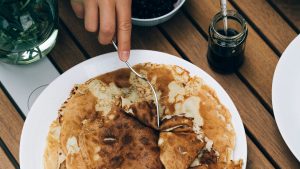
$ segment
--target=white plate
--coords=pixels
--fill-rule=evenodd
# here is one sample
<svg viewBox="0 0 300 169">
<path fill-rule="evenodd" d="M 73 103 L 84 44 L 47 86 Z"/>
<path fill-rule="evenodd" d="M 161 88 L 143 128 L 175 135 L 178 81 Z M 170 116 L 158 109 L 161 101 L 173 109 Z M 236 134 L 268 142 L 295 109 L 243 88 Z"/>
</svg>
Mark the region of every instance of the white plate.
<svg viewBox="0 0 300 169">
<path fill-rule="evenodd" d="M 101 74 L 125 67 L 126 65 L 118 60 L 117 53 L 113 52 L 90 59 L 75 66 L 61 75 L 48 86 L 41 94 L 33 105 L 25 122 L 21 137 L 20 150 L 20 161 L 21 169 L 43 169 L 43 162 L 42 158 L 49 126 L 52 121 L 56 119 L 58 110 L 61 105 L 67 98 L 74 84 L 82 83 L 89 79 Z M 247 157 L 247 148 L 245 132 L 241 119 L 237 110 L 231 99 L 225 91 L 214 79 L 201 69 L 190 63 L 174 56 L 160 52 L 141 50 L 133 50 L 131 53 L 131 58 L 129 62 L 133 65 L 139 63 L 150 62 L 164 64 L 169 64 L 178 65 L 190 71 L 192 75 L 196 75 L 202 77 L 206 82 L 208 84 L 215 89 L 222 103 L 229 109 L 232 114 L 232 121 L 237 134 L 236 141 L 236 147 L 233 155 L 234 159 L 243 159 L 245 169 Z"/>
<path fill-rule="evenodd" d="M 282 55 L 276 68 L 273 80 L 272 91 L 272 101 L 275 118 L 280 132 L 286 143 L 296 158 L 300 161 L 300 98 L 300 65 L 300 35 L 298 35 L 291 43 L 287 48 Z"/>
</svg>

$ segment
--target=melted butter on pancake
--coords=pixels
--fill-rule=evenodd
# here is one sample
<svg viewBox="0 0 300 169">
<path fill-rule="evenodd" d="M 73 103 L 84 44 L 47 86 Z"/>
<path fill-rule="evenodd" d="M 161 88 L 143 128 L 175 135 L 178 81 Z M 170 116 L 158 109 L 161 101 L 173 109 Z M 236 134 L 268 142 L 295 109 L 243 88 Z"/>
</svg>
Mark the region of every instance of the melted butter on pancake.
<svg viewBox="0 0 300 169">
<path fill-rule="evenodd" d="M 73 136 L 71 137 L 67 140 L 67 145 L 66 145 L 68 153 L 69 154 L 74 154 L 79 152 L 80 150 L 79 146 L 78 145 L 76 137 Z"/>
</svg>

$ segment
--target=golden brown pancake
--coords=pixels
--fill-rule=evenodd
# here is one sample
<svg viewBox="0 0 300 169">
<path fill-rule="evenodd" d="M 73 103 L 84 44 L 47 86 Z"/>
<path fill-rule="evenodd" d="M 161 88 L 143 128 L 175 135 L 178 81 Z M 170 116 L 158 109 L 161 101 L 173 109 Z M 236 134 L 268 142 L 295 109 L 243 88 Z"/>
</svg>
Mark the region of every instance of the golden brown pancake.
<svg viewBox="0 0 300 169">
<path fill-rule="evenodd" d="M 138 165 L 140 169 L 158 169 L 163 168 L 159 158 L 159 148 L 157 144 L 158 138 L 158 134 L 151 128 L 145 126 L 139 122 L 135 119 L 131 117 L 121 110 L 117 110 L 113 113 L 114 117 L 108 121 L 106 121 L 100 130 L 86 129 L 92 132 L 82 132 L 79 137 L 79 146 L 81 147 L 81 151 L 84 157 L 84 161 L 88 164 L 88 168 L 134 168 Z"/>
<path fill-rule="evenodd" d="M 160 154 L 160 158 L 162 162 L 164 165 L 165 169 L 187 169 L 194 160 L 200 151 L 204 146 L 205 145 L 203 141 L 198 140 L 195 133 L 183 133 L 161 132 L 160 135 L 159 140 Z"/>
<path fill-rule="evenodd" d="M 82 123 L 87 120 L 92 121 L 98 114 L 95 109 L 96 99 L 92 94 L 91 92 L 87 91 L 82 92 L 78 91 L 77 92 L 73 94 L 67 102 L 63 105 L 61 110 L 60 113 L 59 120 L 61 129 L 60 138 L 60 142 L 62 146 L 63 151 L 66 155 L 70 151 L 72 150 L 68 149 L 68 140 L 72 137 L 77 137 L 81 131 L 82 129 Z"/>
<path fill-rule="evenodd" d="M 100 168 L 133 168 L 133 166 L 142 166 L 138 168 L 158 169 L 163 168 L 159 158 L 158 135 L 153 129 L 145 126 L 119 109 L 117 100 L 114 104 L 107 104 L 112 109 L 107 116 L 103 116 L 102 112 L 96 111 L 96 97 L 84 86 L 78 86 L 73 89 L 70 97 L 63 105 L 59 113 L 59 117 L 50 128 L 48 139 L 48 145 L 45 154 L 45 168 L 48 167 L 49 169 L 61 167 L 81 169 Z M 56 152 L 61 145 L 63 151 L 62 154 L 66 155 L 65 163 L 59 163 L 56 161 L 58 152 Z M 55 133 L 56 129 L 55 127 L 59 128 L 59 133 Z"/>
<path fill-rule="evenodd" d="M 231 116 L 229 111 L 221 104 L 214 91 L 206 85 L 202 87 L 202 89 L 204 94 L 201 95 L 202 99 L 207 101 L 201 103 L 201 115 L 203 119 L 204 123 L 202 127 L 203 131 L 205 135 L 209 140 L 213 141 L 213 149 L 217 151 L 219 155 L 218 160 L 221 163 L 230 163 L 232 154 L 235 144 L 235 134 L 233 126 L 231 122 Z"/>
<path fill-rule="evenodd" d="M 60 128 L 58 120 L 56 120 L 51 124 L 47 139 L 47 145 L 44 153 L 45 169 L 61 169 L 63 168 L 59 168 L 65 160 L 65 156 L 62 152 L 60 141 L 59 139 L 60 135 Z"/>
<path fill-rule="evenodd" d="M 151 89 L 145 81 L 137 77 L 127 69 L 122 69 L 104 74 L 89 80 L 83 84 L 76 85 L 72 91 L 70 97 L 61 107 L 58 117 L 50 127 L 44 158 L 46 169 L 62 169 L 125 168 L 148 168 L 187 169 L 191 167 L 225 168 L 229 166 L 241 168 L 242 161 L 232 162 L 231 157 L 235 142 L 235 133 L 231 121 L 230 113 L 221 103 L 215 93 L 201 78 L 190 76 L 189 72 L 177 66 L 146 63 L 133 66 L 137 71 L 146 76 L 155 87 L 159 98 L 161 126 L 157 129 L 156 118 L 156 110 Z"/>
</svg>

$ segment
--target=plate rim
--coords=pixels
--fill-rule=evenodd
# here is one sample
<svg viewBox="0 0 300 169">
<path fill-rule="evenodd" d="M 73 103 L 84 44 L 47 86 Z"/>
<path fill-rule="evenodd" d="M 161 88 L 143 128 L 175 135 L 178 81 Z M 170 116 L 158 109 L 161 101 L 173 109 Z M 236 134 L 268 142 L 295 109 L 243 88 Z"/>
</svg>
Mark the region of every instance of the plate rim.
<svg viewBox="0 0 300 169">
<path fill-rule="evenodd" d="M 296 152 L 293 145 L 288 137 L 286 133 L 286 129 L 282 126 L 284 126 L 279 114 L 280 114 L 278 102 L 278 98 L 274 97 L 277 96 L 278 96 L 276 88 L 278 88 L 278 84 L 280 80 L 280 77 L 282 70 L 283 65 L 286 61 L 289 56 L 291 50 L 296 49 L 297 44 L 300 44 L 300 34 L 293 39 L 284 51 L 281 56 L 275 69 L 273 78 L 272 83 L 272 103 L 275 120 L 279 131 L 285 143 L 288 147 L 289 149 L 297 160 L 300 161 L 300 152 Z"/>
<path fill-rule="evenodd" d="M 158 55 L 163 55 L 169 59 L 179 62 L 171 65 L 178 65 L 188 70 L 193 68 L 195 72 L 200 72 L 204 77 L 201 76 L 202 79 L 204 79 L 205 83 L 211 86 L 213 85 L 218 88 L 214 88 L 220 100 L 227 108 L 231 107 L 234 112 L 230 111 L 232 119 L 233 121 L 233 117 L 237 118 L 236 124 L 238 128 L 239 129 L 235 128 L 236 131 L 240 129 L 241 139 L 240 143 L 243 145 L 241 148 L 243 156 L 239 157 L 243 160 L 243 168 L 246 168 L 247 162 L 247 158 L 248 150 L 246 137 L 245 130 L 242 120 L 238 111 L 233 101 L 229 95 L 221 85 L 221 84 L 205 71 L 199 67 L 183 59 L 167 53 L 157 51 L 149 50 L 131 50 L 131 55 L 135 54 L 144 53 L 150 54 L 155 56 L 154 59 Z M 24 123 L 21 135 L 20 144 L 19 156 L 20 160 L 20 167 L 22 167 L 26 164 L 25 159 L 23 154 L 26 153 L 24 149 L 25 143 L 26 134 L 31 131 L 27 130 L 30 129 L 29 124 L 34 115 L 34 109 L 39 101 L 46 91 L 50 90 L 52 86 L 59 82 L 59 80 L 66 76 L 66 77 L 77 69 L 84 66 L 90 64 L 88 63 L 99 59 L 107 57 L 110 55 L 115 55 L 117 58 L 117 52 L 109 52 L 111 53 L 102 54 L 84 61 L 74 66 L 60 75 L 53 81 L 52 81 L 36 100 L 32 106 Z M 231 105 L 225 105 L 221 100 L 226 100 Z M 142 62 L 138 62 L 134 64 L 140 63 L 152 62 L 145 60 Z M 193 72 L 191 72 L 191 76 L 194 76 Z M 222 99 L 220 94 L 222 94 L 224 98 Z M 160 63 L 163 64 L 169 64 L 167 63 Z M 153 63 L 159 63 L 159 61 Z M 209 82 L 212 83 L 214 84 L 209 84 Z M 116 70 L 114 69 L 109 71 Z M 235 115 L 233 116 L 233 112 Z M 45 140 L 46 142 L 46 137 Z"/>
</svg>

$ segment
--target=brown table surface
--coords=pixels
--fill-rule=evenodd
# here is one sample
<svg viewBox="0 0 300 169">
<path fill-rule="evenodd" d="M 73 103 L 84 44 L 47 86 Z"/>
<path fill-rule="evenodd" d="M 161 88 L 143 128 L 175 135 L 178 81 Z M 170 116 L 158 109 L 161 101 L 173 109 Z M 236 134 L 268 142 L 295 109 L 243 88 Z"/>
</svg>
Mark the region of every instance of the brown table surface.
<svg viewBox="0 0 300 169">
<path fill-rule="evenodd" d="M 213 72 L 208 65 L 206 57 L 207 49 L 207 31 L 211 18 L 219 11 L 219 0 L 188 0 L 184 6 L 176 16 L 164 24 L 154 27 L 133 27 L 132 40 L 132 49 L 146 49 L 160 51 L 175 55 L 191 62 L 207 72 L 221 84 L 232 98 L 238 109 L 244 124 L 247 136 L 248 154 L 247 168 L 300 168 L 300 164 L 288 148 L 280 134 L 274 118 L 271 99 L 271 89 L 274 70 L 281 54 L 288 45 L 297 35 L 300 31 L 300 0 L 229 0 L 229 8 L 237 10 L 245 17 L 248 22 L 249 33 L 245 53 L 246 61 L 237 73 L 228 75 L 223 75 Z M 68 0 L 60 0 L 59 5 L 60 21 L 58 42 L 49 57 L 61 74 L 76 64 L 95 56 L 115 50 L 112 46 L 99 46 L 96 34 L 85 32 L 82 20 L 76 18 L 72 11 Z M 19 146 L 21 131 L 25 118 L 6 91 L 4 86 L 0 84 L 0 169 L 19 168 Z"/>
</svg>

